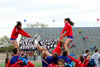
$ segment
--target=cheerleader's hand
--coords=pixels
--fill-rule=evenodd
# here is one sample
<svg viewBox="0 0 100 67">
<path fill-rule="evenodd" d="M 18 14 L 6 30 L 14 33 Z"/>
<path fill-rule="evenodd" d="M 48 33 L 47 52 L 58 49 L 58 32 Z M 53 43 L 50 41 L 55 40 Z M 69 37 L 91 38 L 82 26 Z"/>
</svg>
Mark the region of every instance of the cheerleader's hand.
<svg viewBox="0 0 100 67">
<path fill-rule="evenodd" d="M 64 37 L 60 37 L 60 40 L 64 39 L 62 38 Z"/>
</svg>

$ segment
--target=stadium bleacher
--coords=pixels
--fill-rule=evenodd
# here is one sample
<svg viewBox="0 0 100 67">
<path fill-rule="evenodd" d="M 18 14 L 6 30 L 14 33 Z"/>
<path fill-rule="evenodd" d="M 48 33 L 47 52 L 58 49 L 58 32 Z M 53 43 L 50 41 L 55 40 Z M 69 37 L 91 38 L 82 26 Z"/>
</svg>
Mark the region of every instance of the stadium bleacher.
<svg viewBox="0 0 100 67">
<path fill-rule="evenodd" d="M 96 46 L 99 50 L 100 48 L 99 49 L 100 45 L 100 27 L 73 27 L 74 41 L 70 44 L 74 44 L 77 46 L 75 47 L 70 50 L 72 52 L 70 53 L 78 54 L 84 52 L 86 49 L 90 49 L 91 46 Z M 58 41 L 60 37 L 60 33 L 62 29 L 63 28 L 25 28 L 23 29 L 31 35 L 35 35 L 38 34 L 41 38 L 41 40 L 51 40 L 49 39 L 53 40 L 57 40 L 58 38 Z M 80 28 L 82 31 L 80 34 L 78 31 Z M 54 49 L 54 46 L 51 48 L 49 49 Z M 88 36 L 87 40 L 86 37 L 86 36 Z M 66 38 L 65 36 L 64 41 Z M 85 39 L 82 38 L 85 37 Z M 45 46 L 48 47 L 48 45 Z"/>
</svg>

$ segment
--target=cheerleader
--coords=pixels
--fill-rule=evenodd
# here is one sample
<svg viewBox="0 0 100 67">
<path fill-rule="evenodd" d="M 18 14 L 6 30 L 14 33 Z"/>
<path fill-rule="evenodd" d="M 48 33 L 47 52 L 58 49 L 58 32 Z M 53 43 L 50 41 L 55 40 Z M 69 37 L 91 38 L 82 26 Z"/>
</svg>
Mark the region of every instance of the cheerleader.
<svg viewBox="0 0 100 67">
<path fill-rule="evenodd" d="M 66 35 L 67 37 L 67 38 L 64 45 L 65 50 L 67 50 L 67 46 L 69 46 L 69 45 L 73 40 L 73 35 L 72 26 L 74 26 L 74 23 L 69 19 L 71 18 L 65 18 L 64 21 L 65 25 L 61 33 L 60 34 L 60 40 L 62 40 Z M 64 35 L 65 30 L 66 32 Z"/>
<path fill-rule="evenodd" d="M 11 37 L 10 39 L 15 48 L 19 48 L 17 41 L 17 38 L 20 33 L 22 36 L 31 37 L 30 35 L 23 30 L 21 26 L 22 26 L 21 22 L 19 21 L 18 21 L 12 32 Z"/>
</svg>

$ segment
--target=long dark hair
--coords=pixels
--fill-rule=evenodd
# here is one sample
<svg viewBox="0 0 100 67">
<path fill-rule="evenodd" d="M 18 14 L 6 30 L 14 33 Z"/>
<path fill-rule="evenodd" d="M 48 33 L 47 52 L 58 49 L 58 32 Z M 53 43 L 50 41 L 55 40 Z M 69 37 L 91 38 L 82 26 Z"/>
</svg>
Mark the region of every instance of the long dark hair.
<svg viewBox="0 0 100 67">
<path fill-rule="evenodd" d="M 20 21 L 15 22 L 17 23 L 15 27 L 18 29 L 22 29 L 17 26 L 22 25 Z"/>
<path fill-rule="evenodd" d="M 84 60 L 83 56 L 79 56 L 80 58 L 80 60 L 83 64 Z"/>
<path fill-rule="evenodd" d="M 73 27 L 74 25 L 74 23 L 69 19 L 71 18 L 66 18 L 63 20 L 68 21 L 68 23 L 72 25 Z"/>
<path fill-rule="evenodd" d="M 55 59 L 57 59 L 57 55 L 58 57 L 57 53 L 54 53 L 52 57 Z"/>
<path fill-rule="evenodd" d="M 67 51 L 65 49 L 63 52 L 63 56 L 67 56 Z"/>
</svg>

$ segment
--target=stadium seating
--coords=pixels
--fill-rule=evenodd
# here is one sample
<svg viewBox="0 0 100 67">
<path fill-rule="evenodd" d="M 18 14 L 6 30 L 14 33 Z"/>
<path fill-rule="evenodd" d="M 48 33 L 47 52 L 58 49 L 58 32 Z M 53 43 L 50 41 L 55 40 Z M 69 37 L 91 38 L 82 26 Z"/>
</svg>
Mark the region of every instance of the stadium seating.
<svg viewBox="0 0 100 67">
<path fill-rule="evenodd" d="M 100 48 L 99 49 L 100 45 L 100 28 L 98 27 L 73 27 L 74 40 L 70 45 L 74 43 L 76 46 L 77 47 L 72 48 L 70 51 L 75 54 L 80 54 L 86 50 L 86 49 L 90 49 L 91 46 L 96 46 L 99 50 Z M 23 29 L 31 35 L 33 35 L 33 36 L 37 34 L 41 37 L 41 41 L 46 40 L 57 40 L 58 38 L 58 41 L 60 37 L 60 33 L 62 29 L 63 28 L 25 28 Z M 49 49 L 54 49 L 55 44 L 52 45 L 49 44 L 52 48 Z M 82 30 L 81 35 L 78 31 L 80 28 Z M 85 38 L 85 39 L 82 38 L 88 36 L 88 39 Z M 47 43 L 45 47 L 48 47 L 48 45 Z M 64 41 L 66 38 L 65 36 Z M 24 38 L 26 37 L 21 37 Z M 42 45 L 43 46 L 46 44 Z"/>
</svg>

